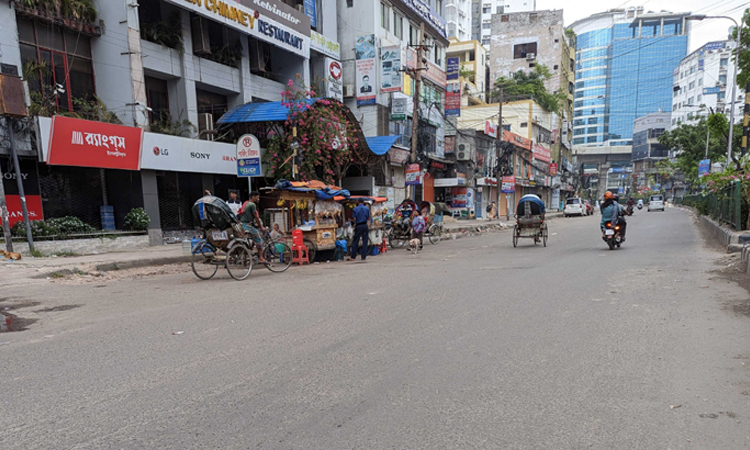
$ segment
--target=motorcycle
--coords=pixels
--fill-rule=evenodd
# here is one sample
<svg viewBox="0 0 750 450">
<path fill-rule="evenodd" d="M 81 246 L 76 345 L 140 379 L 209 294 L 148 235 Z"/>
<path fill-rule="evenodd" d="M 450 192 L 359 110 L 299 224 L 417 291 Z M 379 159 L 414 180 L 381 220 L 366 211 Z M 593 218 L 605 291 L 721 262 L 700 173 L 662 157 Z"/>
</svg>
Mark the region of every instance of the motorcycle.
<svg viewBox="0 0 750 450">
<path fill-rule="evenodd" d="M 638 204 L 637 206 L 638 210 L 640 210 L 644 207 L 643 206 L 642 204 Z"/>
<path fill-rule="evenodd" d="M 607 244 L 610 250 L 613 250 L 616 246 L 618 249 L 625 240 L 625 238 L 621 234 L 621 225 L 615 225 L 613 226 L 611 222 L 606 222 L 604 228 L 602 238 Z"/>
</svg>

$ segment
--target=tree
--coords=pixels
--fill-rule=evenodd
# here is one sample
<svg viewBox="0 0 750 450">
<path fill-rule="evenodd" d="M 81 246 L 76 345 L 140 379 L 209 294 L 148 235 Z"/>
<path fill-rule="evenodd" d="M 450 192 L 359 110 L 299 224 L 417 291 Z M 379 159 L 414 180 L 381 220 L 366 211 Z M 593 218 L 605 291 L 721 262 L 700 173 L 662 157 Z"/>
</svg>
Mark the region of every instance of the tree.
<svg viewBox="0 0 750 450">
<path fill-rule="evenodd" d="M 476 74 L 474 70 L 468 69 L 462 64 L 461 65 L 459 71 L 459 76 L 473 83 L 475 82 L 475 74 Z"/>
<path fill-rule="evenodd" d="M 670 150 L 677 151 L 677 156 L 674 165 L 682 171 L 689 183 L 694 185 L 698 184 L 698 161 L 705 159 L 706 147 L 707 121 L 704 119 L 695 125 L 682 124 L 678 127 L 665 133 L 658 138 L 659 142 Z M 726 138 L 716 134 L 712 131 L 710 135 L 708 157 L 713 161 L 721 160 L 725 156 L 726 148 Z"/>
<path fill-rule="evenodd" d="M 493 98 L 498 98 L 500 89 L 504 89 L 504 97 L 507 99 L 520 98 L 531 98 L 546 110 L 555 113 L 560 113 L 566 97 L 562 90 L 554 93 L 549 93 L 544 84 L 552 76 L 549 70 L 545 65 L 537 64 L 532 72 L 527 73 L 521 70 L 514 73 L 509 77 L 500 77 L 495 81 L 493 91 Z"/>
<path fill-rule="evenodd" d="M 740 44 L 739 60 L 738 71 L 739 71 L 738 78 L 739 87 L 744 88 L 750 80 L 750 9 L 746 9 L 743 15 L 741 26 L 744 28 L 742 34 Z M 732 36 L 736 41 L 737 33 L 736 28 L 733 32 Z"/>
</svg>

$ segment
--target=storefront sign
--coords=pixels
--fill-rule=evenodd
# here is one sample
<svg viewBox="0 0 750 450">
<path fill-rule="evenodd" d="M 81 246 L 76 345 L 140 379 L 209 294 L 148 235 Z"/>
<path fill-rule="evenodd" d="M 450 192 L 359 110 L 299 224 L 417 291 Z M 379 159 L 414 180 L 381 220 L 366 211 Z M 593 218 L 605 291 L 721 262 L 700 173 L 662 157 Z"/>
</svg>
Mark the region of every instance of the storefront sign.
<svg viewBox="0 0 750 450">
<path fill-rule="evenodd" d="M 455 178 L 442 178 L 434 180 L 434 187 L 445 187 L 462 186 L 466 186 L 466 177 L 457 177 Z"/>
<path fill-rule="evenodd" d="M 515 185 L 516 183 L 515 176 L 505 176 L 507 177 L 502 177 L 502 181 L 501 190 L 502 193 L 514 193 L 515 191 Z"/>
<path fill-rule="evenodd" d="M 141 169 L 146 169 L 183 172 L 223 174 L 231 175 L 237 173 L 236 154 L 236 146 L 231 144 L 187 138 L 155 133 L 145 132 L 143 140 L 143 151 L 141 157 Z"/>
<path fill-rule="evenodd" d="M 532 150 L 532 141 L 526 138 L 524 138 L 516 134 L 510 132 L 504 129 L 503 132 L 503 141 L 510 142 L 517 146 L 528 150 Z"/>
<path fill-rule="evenodd" d="M 238 140 L 236 148 L 237 177 L 256 177 L 262 175 L 261 168 L 261 148 L 258 140 L 253 134 L 245 134 Z"/>
<path fill-rule="evenodd" d="M 376 100 L 376 89 L 372 86 L 377 86 L 376 56 L 375 37 L 374 33 L 369 35 L 359 36 L 356 41 L 355 49 L 356 65 L 357 106 L 375 104 Z"/>
<path fill-rule="evenodd" d="M 241 0 L 238 2 L 248 7 L 260 9 L 260 13 L 268 15 L 272 19 L 277 20 L 280 24 L 285 25 L 309 37 L 310 33 L 311 19 L 304 14 L 289 6 L 282 1 L 272 0 Z"/>
<path fill-rule="evenodd" d="M 455 80 L 459 80 L 460 62 L 460 57 L 450 57 L 446 58 L 447 66 L 446 74 L 446 78 L 448 81 Z"/>
<path fill-rule="evenodd" d="M 460 116 L 461 98 L 461 84 L 458 82 L 447 83 L 446 89 L 445 100 L 445 116 Z"/>
<path fill-rule="evenodd" d="M 418 0 L 403 0 L 404 4 L 417 14 L 431 26 L 440 33 L 442 37 L 447 38 L 447 27 L 445 19 L 441 17 L 440 13 L 435 11 L 428 5 Z"/>
<path fill-rule="evenodd" d="M 388 152 L 389 159 L 391 164 L 401 165 L 407 162 L 410 156 L 410 152 L 400 149 L 392 147 Z"/>
<path fill-rule="evenodd" d="M 545 162 L 551 162 L 551 150 L 547 149 L 539 144 L 533 144 L 532 151 L 532 157 L 537 160 Z"/>
<path fill-rule="evenodd" d="M 444 170 L 445 168 L 445 164 L 443 163 L 432 161 L 430 164 L 431 167 L 435 169 Z"/>
<path fill-rule="evenodd" d="M 553 176 L 557 175 L 558 167 L 557 163 L 551 163 L 549 167 L 549 172 L 551 176 Z"/>
<path fill-rule="evenodd" d="M 422 77 L 430 81 L 442 89 L 444 89 L 447 83 L 445 70 L 444 72 L 441 67 L 434 64 L 428 60 L 424 66 L 427 70 L 422 70 Z M 417 68 L 417 52 L 410 47 L 407 47 L 406 52 L 407 59 L 406 62 L 406 67 L 413 69 Z"/>
<path fill-rule="evenodd" d="M 316 4 L 316 0 L 304 0 L 304 9 L 305 13 L 310 19 L 310 26 L 316 28 L 317 28 L 317 17 Z"/>
<path fill-rule="evenodd" d="M 381 92 L 392 92 L 401 91 L 402 87 L 401 64 L 401 47 L 397 45 L 395 46 L 389 46 L 381 48 Z"/>
<path fill-rule="evenodd" d="M 468 199 L 467 196 L 467 187 L 451 187 L 451 196 L 452 198 L 451 203 L 451 207 L 456 208 L 466 208 Z"/>
<path fill-rule="evenodd" d="M 496 178 L 488 177 L 477 178 L 477 186 L 497 186 L 497 180 Z"/>
<path fill-rule="evenodd" d="M 409 164 L 406 169 L 406 178 L 405 185 L 417 185 L 421 184 L 421 170 L 419 164 Z"/>
<path fill-rule="evenodd" d="M 328 39 L 323 35 L 314 31 L 310 31 L 310 36 L 311 34 L 310 48 L 320 53 L 340 61 L 340 45 L 338 42 Z"/>
<path fill-rule="evenodd" d="M 491 122 L 489 121 L 485 121 L 485 129 L 484 134 L 490 136 L 494 138 L 497 138 L 497 126 Z"/>
<path fill-rule="evenodd" d="M 52 118 L 52 123 L 47 151 L 47 164 L 86 167 L 136 170 L 140 170 L 140 155 L 143 130 L 138 128 L 77 119 L 57 115 Z"/>
<path fill-rule="evenodd" d="M 24 220 L 21 200 L 19 195 L 5 195 L 8 214 L 9 225 L 12 227 L 15 223 L 20 222 Z M 41 196 L 37 195 L 25 195 L 28 214 L 30 220 L 43 220 L 43 212 Z"/>
<path fill-rule="evenodd" d="M 400 121 L 406 119 L 408 100 L 407 98 L 397 97 L 392 98 L 391 117 L 391 121 Z"/>
<path fill-rule="evenodd" d="M 338 60 L 326 57 L 324 61 L 327 73 L 326 90 L 327 88 L 326 97 L 333 98 L 343 101 L 342 68 Z"/>
<path fill-rule="evenodd" d="M 255 9 L 236 2 L 227 3 L 220 0 L 165 0 L 171 3 L 213 20 L 294 53 L 309 58 L 309 19 L 305 16 L 282 8 L 281 5 L 269 0 L 259 0 Z M 307 31 L 295 31 L 295 28 L 301 28 Z M 295 24 L 296 20 L 300 20 L 300 24 Z M 304 20 L 299 18 L 304 16 Z"/>
</svg>

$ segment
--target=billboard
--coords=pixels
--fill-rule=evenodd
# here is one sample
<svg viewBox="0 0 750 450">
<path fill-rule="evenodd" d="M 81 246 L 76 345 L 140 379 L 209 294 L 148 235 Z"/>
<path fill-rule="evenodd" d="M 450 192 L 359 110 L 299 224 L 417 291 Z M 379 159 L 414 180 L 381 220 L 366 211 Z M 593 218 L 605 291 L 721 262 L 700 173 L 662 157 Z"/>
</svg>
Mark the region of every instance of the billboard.
<svg viewBox="0 0 750 450">
<path fill-rule="evenodd" d="M 401 47 L 397 45 L 395 46 L 389 46 L 381 48 L 381 92 L 396 92 L 402 90 L 401 61 Z"/>
<path fill-rule="evenodd" d="M 357 106 L 375 104 L 376 100 L 376 89 L 372 86 L 377 86 L 376 54 L 375 39 L 375 34 L 371 34 L 357 37 L 355 47 L 356 69 L 356 90 Z"/>
</svg>

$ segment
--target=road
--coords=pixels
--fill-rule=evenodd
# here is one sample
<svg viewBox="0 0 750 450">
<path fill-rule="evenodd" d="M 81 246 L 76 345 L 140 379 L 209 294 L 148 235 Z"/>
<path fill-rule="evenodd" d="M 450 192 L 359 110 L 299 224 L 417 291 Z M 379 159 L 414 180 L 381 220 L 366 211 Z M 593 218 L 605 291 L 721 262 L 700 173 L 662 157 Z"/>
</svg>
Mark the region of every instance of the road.
<svg viewBox="0 0 750 450">
<path fill-rule="evenodd" d="M 629 220 L 628 239 L 620 250 L 609 251 L 598 235 L 598 217 L 553 220 L 547 249 L 525 240 L 514 250 L 508 231 L 429 245 L 416 257 L 401 249 L 362 263 L 333 263 L 293 269 L 281 275 L 258 269 L 245 283 L 223 277 L 200 283 L 188 272 L 88 284 L 41 280 L 2 292 L 5 304 L 36 302 L 17 312 L 39 320 L 25 331 L 0 334 L 0 449 L 588 449 L 750 449 L 750 319 L 734 306 L 749 300 L 747 291 L 718 274 L 720 253 L 705 245 L 687 212 L 670 208 L 664 213 L 639 212 Z"/>
</svg>

